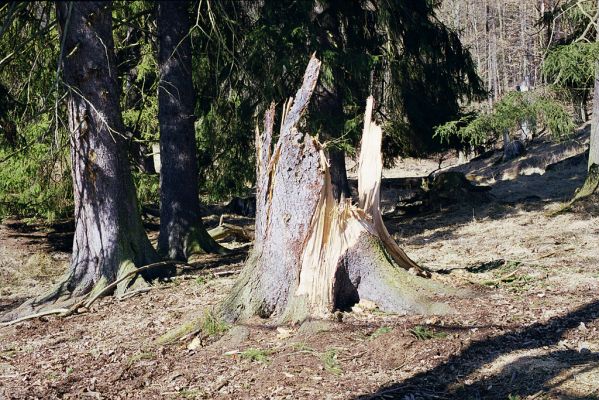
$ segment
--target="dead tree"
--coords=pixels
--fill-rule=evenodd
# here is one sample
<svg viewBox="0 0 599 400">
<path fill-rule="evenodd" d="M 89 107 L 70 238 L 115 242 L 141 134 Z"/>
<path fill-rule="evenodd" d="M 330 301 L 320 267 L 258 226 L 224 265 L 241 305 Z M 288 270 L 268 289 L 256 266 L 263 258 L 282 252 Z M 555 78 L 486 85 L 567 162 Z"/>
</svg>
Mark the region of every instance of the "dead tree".
<svg viewBox="0 0 599 400">
<path fill-rule="evenodd" d="M 381 146 L 382 130 L 372 119 L 372 97 L 367 103 L 359 166 L 359 205 L 352 205 L 349 200 L 338 202 L 334 199 L 327 160 L 318 141 L 313 136 L 299 132 L 298 125 L 309 102 L 318 78 L 320 61 L 313 57 L 308 65 L 301 89 L 284 105 L 279 140 L 271 151 L 275 113 L 274 104 L 265 114 L 264 131 L 256 134 L 257 154 L 257 209 L 254 247 L 243 271 L 230 294 L 221 307 L 221 316 L 230 322 L 254 316 L 275 318 L 279 321 L 297 322 L 309 317 L 325 317 L 335 310 L 345 310 L 363 299 L 373 301 L 381 310 L 402 313 L 416 313 L 443 312 L 445 306 L 432 300 L 431 295 L 445 290 L 441 285 L 422 277 L 426 272 L 410 259 L 393 240 L 383 224 L 379 207 L 379 194 L 382 166 Z"/>
</svg>

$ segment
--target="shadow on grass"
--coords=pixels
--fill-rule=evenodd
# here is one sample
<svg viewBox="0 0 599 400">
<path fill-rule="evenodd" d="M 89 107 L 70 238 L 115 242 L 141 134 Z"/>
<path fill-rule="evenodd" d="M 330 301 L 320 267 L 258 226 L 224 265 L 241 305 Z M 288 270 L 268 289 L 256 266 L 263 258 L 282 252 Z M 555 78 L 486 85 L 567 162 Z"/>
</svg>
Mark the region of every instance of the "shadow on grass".
<svg viewBox="0 0 599 400">
<path fill-rule="evenodd" d="M 593 301 L 563 316 L 553 318 L 546 323 L 536 323 L 516 331 L 474 342 L 463 350 L 435 368 L 420 373 L 406 380 L 383 387 L 371 394 L 358 396 L 357 399 L 400 399 L 405 400 L 432 399 L 516 399 L 531 395 L 538 396 L 556 387 L 560 382 L 551 382 L 557 375 L 576 366 L 578 373 L 599 367 L 599 353 L 595 352 L 561 349 L 550 352 L 542 352 L 544 346 L 554 346 L 562 340 L 567 331 L 579 327 L 582 322 L 587 324 L 599 318 L 599 301 Z M 495 361 L 500 357 L 514 352 L 538 349 L 542 354 L 522 357 L 506 364 L 498 371 L 477 380 L 466 379 L 484 366 Z M 559 398 L 575 399 L 599 399 L 599 383 L 596 392 L 581 397 L 573 394 L 563 393 L 559 394 Z"/>
</svg>

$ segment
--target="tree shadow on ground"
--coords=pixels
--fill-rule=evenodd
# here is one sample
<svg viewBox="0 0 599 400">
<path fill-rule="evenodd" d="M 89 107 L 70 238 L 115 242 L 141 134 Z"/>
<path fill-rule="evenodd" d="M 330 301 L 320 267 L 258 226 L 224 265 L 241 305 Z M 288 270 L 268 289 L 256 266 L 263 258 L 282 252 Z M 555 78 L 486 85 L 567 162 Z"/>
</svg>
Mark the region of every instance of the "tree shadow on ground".
<svg viewBox="0 0 599 400">
<path fill-rule="evenodd" d="M 13 220 L 5 221 L 4 224 L 9 230 L 7 236 L 12 238 L 25 240 L 25 245 L 39 246 L 39 250 L 54 252 L 70 252 L 72 248 L 74 232 L 74 220 L 70 219 L 47 224 L 45 223 L 28 223 L 18 220 Z"/>
<path fill-rule="evenodd" d="M 443 206 L 413 216 L 401 215 L 386 215 L 384 219 L 391 234 L 396 234 L 400 240 L 410 239 L 427 231 L 445 228 L 442 232 L 433 232 L 427 236 L 417 238 L 415 244 L 429 244 L 439 240 L 446 240 L 454 237 L 457 227 L 481 220 L 499 220 L 520 212 L 544 212 L 548 205 L 569 200 L 575 192 L 583 183 L 586 177 L 586 154 L 583 153 L 562 161 L 556 167 L 548 169 L 543 175 L 536 173 L 529 175 L 517 175 L 513 179 L 498 181 L 492 185 L 489 193 L 496 198 L 487 202 L 468 201 L 458 204 Z"/>
<path fill-rule="evenodd" d="M 555 389 L 560 382 L 567 378 L 557 378 L 558 382 L 553 382 L 558 375 L 573 368 L 578 368 L 577 373 L 599 367 L 599 353 L 587 350 L 557 349 L 551 352 L 543 351 L 545 346 L 555 346 L 562 340 L 569 330 L 579 327 L 581 323 L 587 324 L 599 318 L 599 301 L 593 301 L 563 316 L 555 317 L 544 323 L 535 323 L 524 328 L 487 339 L 474 342 L 459 353 L 436 367 L 405 380 L 381 388 L 375 393 L 358 396 L 357 399 L 404 399 L 408 400 L 431 399 L 504 399 L 530 395 L 539 396 L 551 389 Z M 541 354 L 522 357 L 506 364 L 498 371 L 478 379 L 468 379 L 482 367 L 497 360 L 501 356 L 524 350 L 538 350 Z M 582 396 L 562 392 L 559 398 L 578 399 L 586 399 L 599 398 L 599 391 Z"/>
</svg>

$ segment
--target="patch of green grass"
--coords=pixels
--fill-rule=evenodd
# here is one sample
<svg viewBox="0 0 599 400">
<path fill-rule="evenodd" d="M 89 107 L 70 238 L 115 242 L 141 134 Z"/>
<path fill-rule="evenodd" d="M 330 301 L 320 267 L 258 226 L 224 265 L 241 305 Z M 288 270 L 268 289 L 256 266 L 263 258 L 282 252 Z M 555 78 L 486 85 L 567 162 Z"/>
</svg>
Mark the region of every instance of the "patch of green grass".
<svg viewBox="0 0 599 400">
<path fill-rule="evenodd" d="M 314 349 L 308 346 L 306 343 L 302 342 L 296 342 L 298 343 L 293 343 L 291 346 L 293 350 L 300 352 L 314 352 Z"/>
<path fill-rule="evenodd" d="M 339 363 L 338 358 L 339 351 L 335 348 L 331 348 L 324 352 L 321 357 L 325 370 L 333 374 L 338 375 L 342 374 L 342 370 Z"/>
<path fill-rule="evenodd" d="M 535 278 L 527 274 L 510 274 L 500 278 L 491 280 L 483 281 L 482 284 L 486 286 L 497 288 L 502 285 L 508 287 L 511 291 L 516 292 L 520 292 L 529 289 L 531 283 L 535 281 Z"/>
<path fill-rule="evenodd" d="M 522 400 L 522 397 L 519 395 L 515 395 L 509 394 L 507 398 L 507 400 Z"/>
<path fill-rule="evenodd" d="M 46 374 L 46 379 L 50 381 L 56 381 L 61 378 L 60 377 L 57 373 L 52 371 Z"/>
<path fill-rule="evenodd" d="M 495 278 L 493 279 L 482 281 L 481 284 L 489 287 L 498 288 L 502 286 L 509 288 L 511 291 L 516 293 L 525 291 L 530 288 L 531 283 L 536 280 L 533 276 L 526 274 L 518 274 L 517 272 L 522 264 L 520 261 L 508 260 L 505 265 L 494 273 Z"/>
<path fill-rule="evenodd" d="M 193 399 L 198 398 L 201 394 L 201 392 L 197 389 L 182 389 L 178 394 L 180 397 L 188 399 Z"/>
<path fill-rule="evenodd" d="M 380 336 L 391 332 L 392 330 L 392 328 L 387 326 L 383 326 L 378 328 L 370 335 L 370 339 L 373 340 Z"/>
<path fill-rule="evenodd" d="M 240 358 L 247 359 L 253 362 L 267 362 L 269 361 L 268 357 L 273 351 L 262 349 L 250 348 L 240 353 Z"/>
<path fill-rule="evenodd" d="M 174 342 L 186 335 L 198 329 L 202 324 L 202 319 L 194 319 L 196 320 L 189 321 L 167 332 L 157 339 L 156 344 L 161 345 L 169 344 Z"/>
<path fill-rule="evenodd" d="M 201 326 L 202 333 L 207 336 L 213 336 L 221 334 L 229 330 L 231 326 L 219 318 L 211 311 L 205 311 Z"/>
<path fill-rule="evenodd" d="M 205 285 L 213 279 L 209 276 L 203 275 L 196 277 L 195 281 L 198 286 L 202 286 Z"/>
<path fill-rule="evenodd" d="M 17 349 L 13 347 L 9 347 L 9 348 L 1 350 L 0 351 L 0 356 L 8 358 L 11 358 L 17 354 Z"/>
<path fill-rule="evenodd" d="M 503 267 L 507 262 L 503 259 L 495 260 L 483 263 L 480 263 L 466 267 L 466 270 L 471 273 L 482 273 L 494 270 Z"/>
<path fill-rule="evenodd" d="M 171 344 L 191 333 L 201 331 L 205 337 L 209 337 L 224 333 L 230 329 L 230 326 L 219 318 L 211 311 L 207 310 L 202 317 L 187 322 L 169 331 L 160 337 L 156 342 L 157 345 Z"/>
<path fill-rule="evenodd" d="M 409 333 L 416 337 L 418 340 L 422 340 L 439 339 L 447 337 L 447 334 L 443 332 L 435 332 L 434 330 L 424 326 L 419 325 L 409 330 Z"/>
<path fill-rule="evenodd" d="M 505 272 L 509 272 L 513 271 L 518 268 L 521 264 L 521 262 L 520 261 L 512 260 L 507 260 L 504 266 L 505 267 L 500 268 Z"/>
</svg>

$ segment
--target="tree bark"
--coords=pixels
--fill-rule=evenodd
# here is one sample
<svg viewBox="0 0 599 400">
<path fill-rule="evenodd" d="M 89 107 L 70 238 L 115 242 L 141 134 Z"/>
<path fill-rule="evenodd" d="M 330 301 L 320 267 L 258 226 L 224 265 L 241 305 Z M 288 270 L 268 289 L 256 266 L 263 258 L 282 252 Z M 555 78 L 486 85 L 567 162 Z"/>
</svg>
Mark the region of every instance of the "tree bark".
<svg viewBox="0 0 599 400">
<path fill-rule="evenodd" d="M 317 84 L 314 107 L 319 123 L 321 138 L 325 141 L 340 139 L 343 131 L 344 116 L 342 95 L 339 87 L 342 73 L 336 65 L 329 65 L 331 72 L 332 78 L 326 81 L 321 78 Z M 312 23 L 318 27 L 317 42 L 321 51 L 336 52 L 340 51 L 343 47 L 342 33 L 340 28 L 338 4 L 319 2 L 315 2 L 312 12 Z M 348 180 L 345 159 L 345 151 L 338 147 L 332 146 L 327 149 L 329 160 L 333 194 L 335 199 L 351 198 L 351 192 Z"/>
<path fill-rule="evenodd" d="M 382 310 L 403 313 L 444 312 L 444 305 L 432 302 L 428 295 L 445 290 L 439 284 L 415 275 L 423 272 L 395 243 L 384 226 L 379 209 L 379 194 L 382 165 L 381 147 L 382 131 L 371 119 L 372 99 L 367 103 L 359 171 L 359 205 L 352 205 L 349 199 L 338 203 L 333 196 L 330 172 L 321 144 L 310 135 L 300 133 L 296 127 L 308 104 L 318 78 L 320 61 L 313 57 L 308 66 L 301 89 L 284 107 L 279 139 L 272 152 L 270 145 L 273 137 L 274 105 L 266 112 L 263 133 L 257 133 L 257 208 L 255 245 L 243 271 L 232 291 L 220 308 L 221 316 L 230 321 L 248 318 L 254 315 L 275 318 L 279 321 L 298 322 L 310 317 L 324 318 L 337 309 L 346 310 L 362 299 L 373 300 Z"/>
<path fill-rule="evenodd" d="M 65 282 L 60 285 L 55 295 L 66 294 L 81 295 L 94 291 L 98 291 L 135 267 L 155 262 L 158 258 L 145 233 L 140 216 L 135 189 L 126 152 L 126 141 L 119 103 L 119 88 L 116 74 L 110 2 L 57 2 L 57 15 L 64 40 L 63 79 L 69 90 L 68 107 L 72 167 L 75 201 L 75 234 L 69 275 Z M 118 287 L 116 292 L 122 292 L 132 284 L 131 280 L 125 280 Z"/>
<path fill-rule="evenodd" d="M 592 120 L 591 125 L 591 129 L 589 153 L 588 170 L 590 171 L 592 165 L 595 164 L 599 165 L 599 61 L 597 61 L 595 65 L 596 70 L 594 86 Z M 599 43 L 599 32 L 596 39 Z M 598 3 L 598 8 L 599 6 L 599 0 Z"/>
<path fill-rule="evenodd" d="M 186 260 L 190 254 L 201 251 L 216 252 L 224 252 L 223 248 L 214 241 L 207 232 L 201 220 L 200 211 L 198 181 L 198 165 L 194 124 L 195 118 L 194 114 L 195 96 L 192 79 L 192 63 L 190 35 L 189 1 L 162 1 L 158 3 L 157 14 L 159 41 L 158 61 L 160 70 L 160 80 L 158 92 L 159 108 L 161 170 L 160 175 L 161 204 L 160 209 L 160 231 L 158 243 L 159 252 L 173 260 Z"/>
<path fill-rule="evenodd" d="M 330 140 L 339 139 L 342 127 L 343 111 L 342 103 L 337 86 L 336 78 L 329 89 L 321 81 L 317 84 L 315 100 L 315 109 L 317 114 L 325 117 L 321 125 L 322 139 L 326 141 Z M 328 149 L 332 186 L 334 198 L 338 200 L 342 198 L 351 198 L 351 192 L 347 176 L 347 172 L 345 160 L 345 152 L 341 149 L 333 147 Z"/>
</svg>

